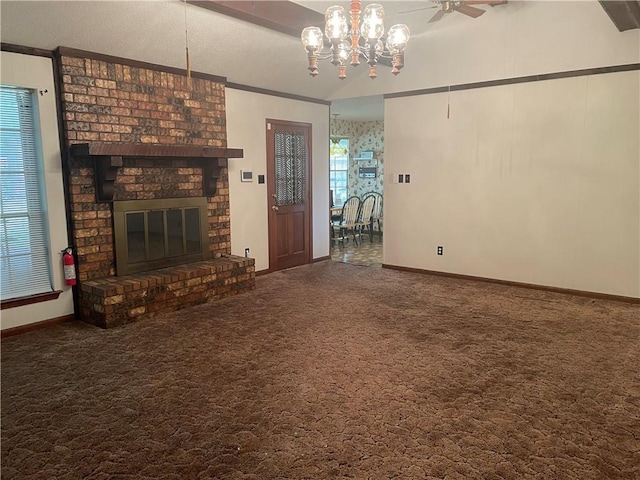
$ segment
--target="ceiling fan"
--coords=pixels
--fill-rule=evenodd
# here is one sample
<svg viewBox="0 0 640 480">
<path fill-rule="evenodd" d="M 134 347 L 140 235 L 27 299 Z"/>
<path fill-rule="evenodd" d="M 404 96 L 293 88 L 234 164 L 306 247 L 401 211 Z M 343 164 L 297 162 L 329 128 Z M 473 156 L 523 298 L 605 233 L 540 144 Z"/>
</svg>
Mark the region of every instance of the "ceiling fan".
<svg viewBox="0 0 640 480">
<path fill-rule="evenodd" d="M 472 6 L 475 5 L 488 5 L 493 7 L 497 5 L 506 4 L 508 0 L 462 0 L 458 1 L 436 0 L 431 0 L 438 5 L 408 11 L 402 12 L 400 13 L 407 13 L 425 9 L 436 8 L 440 9 L 429 21 L 428 23 L 432 23 L 441 19 L 444 15 L 455 11 L 471 17 L 476 18 L 485 13 L 485 10 Z"/>
</svg>

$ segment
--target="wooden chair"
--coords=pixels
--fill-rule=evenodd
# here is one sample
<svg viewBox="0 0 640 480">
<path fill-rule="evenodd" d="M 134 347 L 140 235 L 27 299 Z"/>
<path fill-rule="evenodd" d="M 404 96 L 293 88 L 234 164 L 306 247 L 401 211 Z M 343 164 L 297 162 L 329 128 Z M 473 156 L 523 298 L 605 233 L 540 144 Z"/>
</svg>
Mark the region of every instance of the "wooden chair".
<svg viewBox="0 0 640 480">
<path fill-rule="evenodd" d="M 335 210 L 336 210 L 334 204 L 334 196 L 333 191 L 334 190 L 330 189 L 330 206 L 331 218 L 331 222 L 335 222 L 340 220 L 341 214 L 342 213 L 336 213 Z"/>
<path fill-rule="evenodd" d="M 376 192 L 371 193 L 375 198 L 375 202 L 372 214 L 371 221 L 371 231 L 373 231 L 373 224 L 376 223 L 379 234 L 381 240 L 382 236 L 382 231 L 383 209 L 383 195 Z"/>
<path fill-rule="evenodd" d="M 333 241 L 340 241 L 344 246 L 344 241 L 349 239 L 347 236 L 350 229 L 353 236 L 354 242 L 357 245 L 357 239 L 358 217 L 360 210 L 360 200 L 358 196 L 353 196 L 348 198 L 343 205 L 340 219 L 331 223 L 332 231 L 332 237 Z"/>
<path fill-rule="evenodd" d="M 364 230 L 368 230 L 370 240 L 372 243 L 373 239 L 372 216 L 376 201 L 374 194 L 369 194 L 363 198 L 360 208 L 360 214 L 358 219 L 357 226 L 359 234 L 362 234 Z"/>
</svg>

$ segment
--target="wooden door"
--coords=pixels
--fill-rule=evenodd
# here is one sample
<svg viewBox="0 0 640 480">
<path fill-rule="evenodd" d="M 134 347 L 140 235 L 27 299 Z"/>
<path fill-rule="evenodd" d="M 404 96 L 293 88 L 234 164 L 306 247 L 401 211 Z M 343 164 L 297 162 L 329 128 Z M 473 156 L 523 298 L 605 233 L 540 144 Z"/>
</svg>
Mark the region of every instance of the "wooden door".
<svg viewBox="0 0 640 480">
<path fill-rule="evenodd" d="M 269 268 L 273 271 L 310 263 L 311 257 L 311 124 L 297 123 L 267 119 L 267 159 L 269 222 Z"/>
</svg>

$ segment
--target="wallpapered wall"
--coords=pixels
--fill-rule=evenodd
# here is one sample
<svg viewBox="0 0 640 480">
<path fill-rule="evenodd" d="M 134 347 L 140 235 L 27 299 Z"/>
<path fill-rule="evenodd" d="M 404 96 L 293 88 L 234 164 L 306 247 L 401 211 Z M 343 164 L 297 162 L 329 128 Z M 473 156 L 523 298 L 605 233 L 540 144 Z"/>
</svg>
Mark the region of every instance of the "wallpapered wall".
<svg viewBox="0 0 640 480">
<path fill-rule="evenodd" d="M 366 193 L 374 191 L 383 194 L 384 164 L 384 121 L 353 121 L 334 119 L 331 122 L 330 135 L 335 136 L 348 137 L 350 142 L 349 194 L 360 196 Z M 374 179 L 360 178 L 357 169 L 361 167 L 378 167 L 377 175 Z M 353 161 L 364 151 L 374 151 L 374 157 L 373 161 Z"/>
</svg>

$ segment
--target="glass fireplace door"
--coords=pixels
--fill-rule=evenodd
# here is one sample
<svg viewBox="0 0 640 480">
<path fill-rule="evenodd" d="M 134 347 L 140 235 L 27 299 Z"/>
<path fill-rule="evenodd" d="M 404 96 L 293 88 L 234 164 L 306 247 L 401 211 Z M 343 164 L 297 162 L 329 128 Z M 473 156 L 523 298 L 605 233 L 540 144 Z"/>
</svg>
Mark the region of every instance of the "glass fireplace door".
<svg viewBox="0 0 640 480">
<path fill-rule="evenodd" d="M 207 259 L 209 255 L 208 244 L 207 198 L 191 198 L 126 201 L 114 202 L 114 226 L 116 242 L 116 260 L 117 276 Z"/>
</svg>

